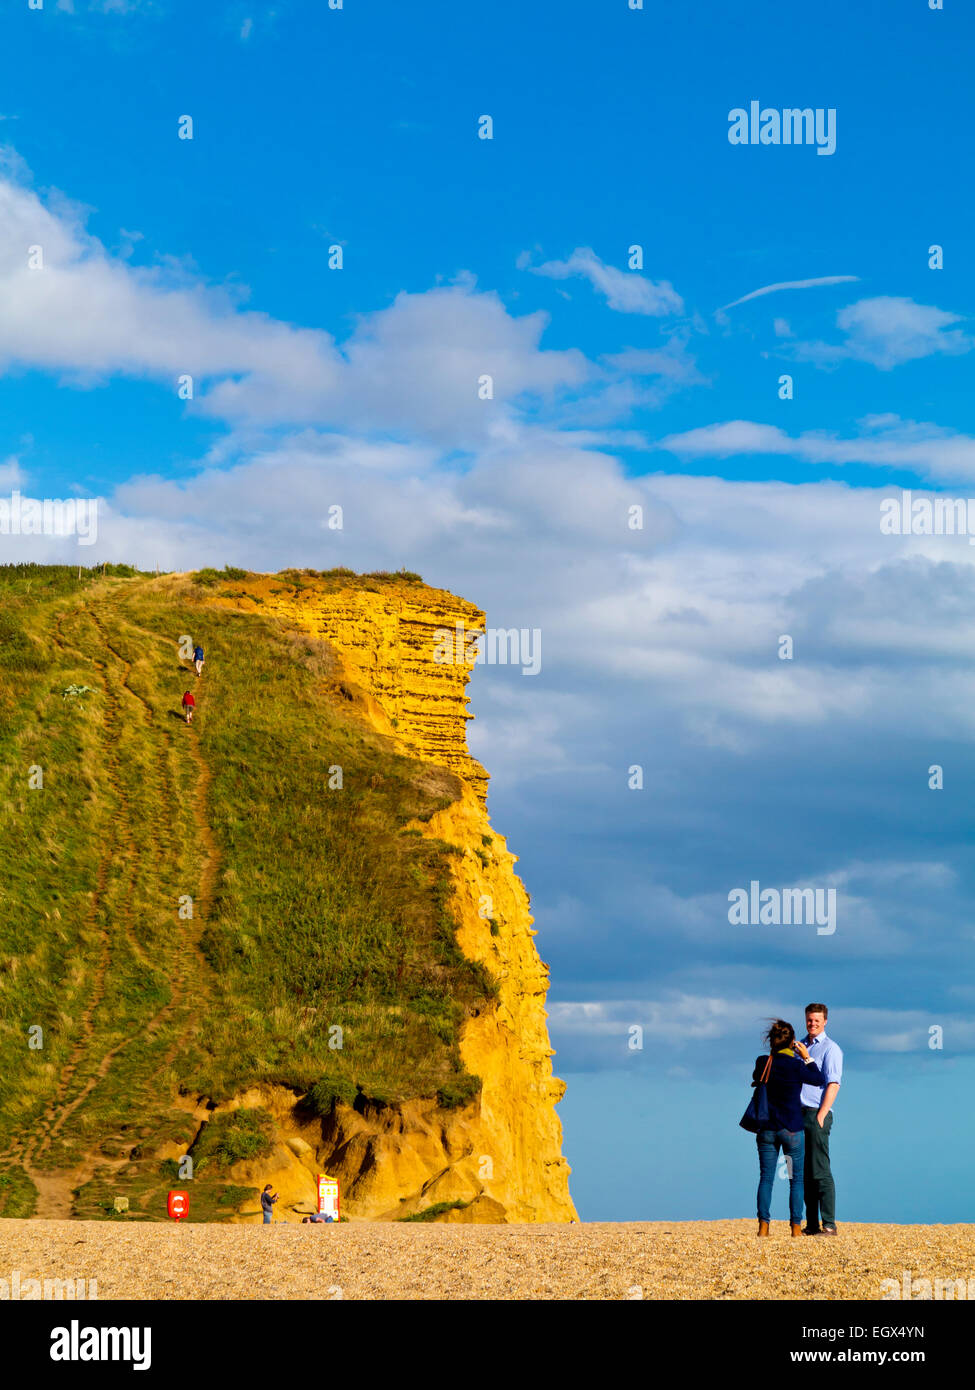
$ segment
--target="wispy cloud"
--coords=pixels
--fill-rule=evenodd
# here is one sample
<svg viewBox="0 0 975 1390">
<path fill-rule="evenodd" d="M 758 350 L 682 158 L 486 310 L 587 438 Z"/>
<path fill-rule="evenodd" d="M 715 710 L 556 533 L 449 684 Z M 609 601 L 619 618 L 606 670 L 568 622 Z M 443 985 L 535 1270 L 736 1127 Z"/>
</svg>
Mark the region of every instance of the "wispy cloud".
<svg viewBox="0 0 975 1390">
<path fill-rule="evenodd" d="M 528 269 L 534 274 L 559 280 L 577 277 L 587 279 L 596 291 L 604 295 L 609 307 L 619 312 L 639 314 L 656 317 L 683 313 L 683 301 L 668 281 L 655 282 L 633 271 L 625 271 L 603 262 L 590 247 L 580 247 L 575 249 L 567 259 L 549 261 L 537 267 L 530 266 L 527 252 L 518 257 L 518 268 Z"/>
<path fill-rule="evenodd" d="M 722 313 L 729 309 L 736 307 L 751 300 L 784 290 L 796 290 L 827 286 L 858 281 L 860 277 L 852 275 L 841 275 L 814 278 L 785 282 L 779 282 L 768 285 L 753 291 L 722 307 L 717 312 Z"/>
<path fill-rule="evenodd" d="M 656 349 L 640 349 L 628 348 L 618 353 L 606 355 L 603 359 L 606 363 L 620 371 L 635 376 L 658 376 L 680 385 L 701 384 L 706 380 L 701 375 L 693 358 L 687 353 L 687 335 L 672 336 L 663 347 Z"/>
<path fill-rule="evenodd" d="M 79 4 L 88 13 L 120 14 L 124 15 L 140 11 L 146 12 L 155 8 L 155 0 L 86 0 L 57 0 L 56 8 L 64 13 L 75 14 Z"/>
<path fill-rule="evenodd" d="M 975 437 L 957 433 L 930 423 L 909 421 L 891 414 L 865 417 L 859 422 L 861 433 L 846 439 L 829 432 L 807 431 L 793 436 L 777 426 L 743 420 L 721 422 L 667 437 L 658 446 L 680 456 L 723 458 L 738 455 L 780 455 L 808 463 L 827 464 L 861 463 L 873 466 L 917 469 L 923 475 L 944 480 L 969 480 L 975 477 Z"/>
</svg>

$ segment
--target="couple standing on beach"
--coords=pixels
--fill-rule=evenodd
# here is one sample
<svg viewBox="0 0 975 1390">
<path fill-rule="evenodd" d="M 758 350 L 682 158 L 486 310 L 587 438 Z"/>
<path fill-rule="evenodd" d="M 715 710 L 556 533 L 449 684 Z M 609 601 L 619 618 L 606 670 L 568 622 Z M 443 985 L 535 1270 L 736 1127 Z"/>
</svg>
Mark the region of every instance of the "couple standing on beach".
<svg viewBox="0 0 975 1390">
<path fill-rule="evenodd" d="M 805 1010 L 806 1038 L 799 1042 L 791 1024 L 777 1018 L 766 1033 L 770 1055 L 757 1058 L 752 1085 L 765 1081 L 768 1105 L 768 1126 L 756 1132 L 760 1171 L 758 1194 L 758 1236 L 769 1236 L 770 1210 L 778 1153 L 783 1152 L 790 1181 L 790 1216 L 792 1236 L 836 1236 L 835 1189 L 831 1171 L 829 1143 L 833 1120 L 832 1107 L 841 1084 L 843 1058 L 841 1049 L 826 1033 L 828 1010 L 824 1003 L 810 1003 Z M 804 1200 L 807 1226 L 801 1225 Z"/>
</svg>

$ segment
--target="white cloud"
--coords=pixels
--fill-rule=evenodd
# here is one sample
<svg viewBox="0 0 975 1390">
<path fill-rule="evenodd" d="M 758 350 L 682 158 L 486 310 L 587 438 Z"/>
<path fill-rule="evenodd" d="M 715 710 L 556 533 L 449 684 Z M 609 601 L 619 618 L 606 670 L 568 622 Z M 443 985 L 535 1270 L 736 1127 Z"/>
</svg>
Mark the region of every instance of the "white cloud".
<svg viewBox="0 0 975 1390">
<path fill-rule="evenodd" d="M 921 305 L 908 298 L 882 296 L 862 300 L 841 310 L 837 316 L 837 326 L 846 334 L 844 342 L 835 345 L 820 341 L 797 344 L 794 350 L 797 357 L 827 366 L 846 360 L 864 361 L 884 370 L 938 353 L 953 355 L 969 352 L 973 339 L 962 331 L 950 326 L 962 321 L 961 316 L 931 306 Z"/>
<path fill-rule="evenodd" d="M 639 999 L 635 998 L 588 1001 L 549 1002 L 548 1011 L 554 1030 L 590 1038 L 626 1038 L 632 1024 L 641 1025 L 647 1038 L 654 1042 L 681 1045 L 691 1042 L 711 1041 L 740 1035 L 743 1017 L 761 1016 L 765 1002 L 756 1000 L 726 999 L 678 994 L 662 1000 Z"/>
<path fill-rule="evenodd" d="M 16 364 L 60 372 L 88 386 L 110 374 L 150 377 L 175 390 L 178 375 L 195 377 L 195 409 L 235 422 L 338 425 L 348 429 L 413 432 L 457 447 L 511 435 L 519 399 L 552 399 L 559 390 L 577 388 L 598 374 L 579 351 L 543 351 L 540 341 L 548 320 L 541 312 L 513 318 L 495 294 L 478 292 L 472 278 L 422 294 L 399 294 L 389 308 L 362 316 L 352 336 L 340 347 L 327 332 L 288 325 L 259 312 L 241 309 L 229 292 L 210 287 L 180 265 L 140 268 L 112 256 L 85 229 L 78 209 L 46 207 L 34 193 L 8 177 L 0 182 L 0 367 Z M 486 374 L 494 379 L 494 400 L 479 400 L 478 382 Z M 43 269 L 29 268 L 27 247 L 42 247 Z"/>
<path fill-rule="evenodd" d="M 909 468 L 936 480 L 959 481 L 975 479 L 975 438 L 928 423 L 909 421 L 893 415 L 867 416 L 860 423 L 861 433 L 850 439 L 819 431 L 807 431 L 793 436 L 777 426 L 742 420 L 725 421 L 664 438 L 658 446 L 682 457 L 723 458 L 745 454 L 789 457 L 808 464 L 835 464 L 860 463 L 878 467 Z"/>
<path fill-rule="evenodd" d="M 238 311 L 228 294 L 199 285 L 178 284 L 172 271 L 138 269 L 111 257 L 99 242 L 85 233 L 77 214 L 54 213 L 32 192 L 4 179 L 0 184 L 0 363 L 14 362 L 52 370 L 98 373 L 118 372 L 171 378 L 183 370 L 202 376 L 223 373 L 266 373 L 289 379 L 291 375 L 329 377 L 335 370 L 335 352 L 328 335 L 288 327 L 261 314 Z M 29 269 L 27 247 L 42 248 L 43 269 Z"/>
<path fill-rule="evenodd" d="M 634 1023 L 642 1027 L 646 1041 L 683 1050 L 688 1045 L 723 1041 L 740 1048 L 744 1030 L 757 1021 L 779 1016 L 791 1020 L 801 1038 L 804 1033 L 804 1018 L 794 1005 L 771 996 L 731 994 L 725 998 L 676 992 L 657 998 L 632 997 L 549 1003 L 548 1010 L 554 1033 L 595 1042 L 618 1039 L 625 1043 Z M 930 1014 L 917 1010 L 901 1010 L 864 1007 L 830 1009 L 831 1031 L 838 1028 L 845 1051 L 928 1054 Z M 939 1016 L 938 1022 L 950 1030 L 955 1052 L 975 1050 L 975 1020 L 963 1015 Z"/>
<path fill-rule="evenodd" d="M 291 325 L 241 305 L 247 291 L 210 286 L 191 265 L 160 256 L 153 267 L 131 263 L 137 243 L 143 255 L 149 248 L 143 235 L 120 229 L 117 255 L 85 231 L 86 210 L 54 194 L 44 201 L 26 185 L 30 175 L 13 151 L 7 151 L 0 187 L 0 368 L 27 367 L 58 373 L 65 384 L 93 388 L 115 375 L 151 379 L 175 394 L 179 377 L 192 376 L 194 396 L 184 409 L 225 420 L 237 428 L 315 426 L 346 432 L 423 439 L 457 451 L 515 447 L 523 438 L 525 424 L 556 417 L 560 428 L 615 423 L 637 408 L 657 408 L 676 390 L 704 382 L 688 349 L 686 332 L 672 335 L 657 348 L 629 348 L 605 355 L 599 367 L 575 349 L 551 350 L 541 346 L 549 317 L 542 311 L 513 316 L 495 293 L 479 291 L 471 275 L 424 293 L 399 293 L 388 307 L 361 316 L 343 343 L 324 330 Z M 670 288 L 603 266 L 580 251 L 583 263 L 615 302 L 641 312 L 665 312 L 683 307 Z M 41 248 L 43 268 L 30 268 L 27 247 Z M 482 399 L 481 384 L 490 377 L 494 396 Z"/>
<path fill-rule="evenodd" d="M 683 313 L 683 301 L 668 281 L 654 282 L 637 273 L 605 264 L 590 247 L 579 247 L 564 261 L 553 260 L 536 267 L 529 267 L 523 257 L 519 261 L 520 267 L 530 269 L 533 274 L 555 279 L 564 279 L 577 276 L 587 279 L 596 291 L 604 295 L 610 308 L 621 312 L 659 317 Z"/>
<path fill-rule="evenodd" d="M 699 370 L 695 359 L 688 350 L 686 333 L 672 335 L 658 348 L 628 348 L 601 356 L 602 369 L 595 374 L 590 387 L 560 402 L 558 418 L 562 428 L 615 423 L 626 419 L 636 409 L 658 409 L 674 394 L 690 387 L 711 384 Z M 629 447 L 647 448 L 646 440 L 630 440 Z"/>
<path fill-rule="evenodd" d="M 208 410 L 235 419 L 260 421 L 287 418 L 315 423 L 325 419 L 348 428 L 410 430 L 445 442 L 470 443 L 505 438 L 514 426 L 513 404 L 524 396 L 552 398 L 559 390 L 581 386 L 596 374 L 580 351 L 544 351 L 539 343 L 549 318 L 542 312 L 512 318 L 496 294 L 478 292 L 469 277 L 459 284 L 421 294 L 399 293 L 390 307 L 363 317 L 332 363 L 332 376 L 318 382 L 316 364 L 309 364 L 309 377 L 293 382 L 267 372 L 258 379 L 221 381 L 210 394 Z M 492 378 L 494 400 L 479 400 L 478 383 L 484 375 Z"/>
<path fill-rule="evenodd" d="M 18 457 L 11 455 L 0 462 L 0 488 L 11 490 L 20 488 L 25 481 L 25 475 L 20 465 Z"/>
</svg>

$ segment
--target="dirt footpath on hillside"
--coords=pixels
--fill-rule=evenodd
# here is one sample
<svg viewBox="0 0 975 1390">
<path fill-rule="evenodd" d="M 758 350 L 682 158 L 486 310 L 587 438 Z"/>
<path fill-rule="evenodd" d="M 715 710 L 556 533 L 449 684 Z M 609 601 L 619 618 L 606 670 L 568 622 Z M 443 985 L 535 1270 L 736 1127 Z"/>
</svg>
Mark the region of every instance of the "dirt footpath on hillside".
<svg viewBox="0 0 975 1390">
<path fill-rule="evenodd" d="M 774 1223 L 772 1239 L 758 1242 L 752 1221 L 485 1226 L 452 1224 L 232 1225 L 21 1220 L 0 1220 L 0 1279 L 35 1279 L 95 1278 L 99 1298 L 200 1300 L 211 1299 L 776 1299 L 881 1299 L 884 1279 L 962 1279 L 972 1279 L 970 1296 L 975 1298 L 975 1225 L 935 1226 L 845 1225 L 838 1239 L 789 1239 L 786 1223 Z"/>
</svg>

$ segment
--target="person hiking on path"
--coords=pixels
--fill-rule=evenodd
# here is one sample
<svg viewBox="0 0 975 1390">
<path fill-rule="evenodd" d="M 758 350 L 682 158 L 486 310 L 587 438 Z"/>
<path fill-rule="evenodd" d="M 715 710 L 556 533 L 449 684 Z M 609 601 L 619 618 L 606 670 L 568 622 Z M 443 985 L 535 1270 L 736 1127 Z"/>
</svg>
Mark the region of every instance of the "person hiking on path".
<svg viewBox="0 0 975 1390">
<path fill-rule="evenodd" d="M 190 691 L 185 691 L 182 700 L 182 706 L 187 725 L 191 723 L 195 707 L 195 699 L 193 695 Z"/>
<path fill-rule="evenodd" d="M 198 645 L 194 648 L 193 659 L 197 676 L 201 676 L 204 663 L 204 651 L 202 646 Z"/>
<path fill-rule="evenodd" d="M 273 1205 L 278 1199 L 278 1194 L 271 1192 L 271 1184 L 267 1184 L 261 1194 L 261 1204 L 263 1215 L 263 1224 L 272 1224 L 272 1211 Z"/>
</svg>

